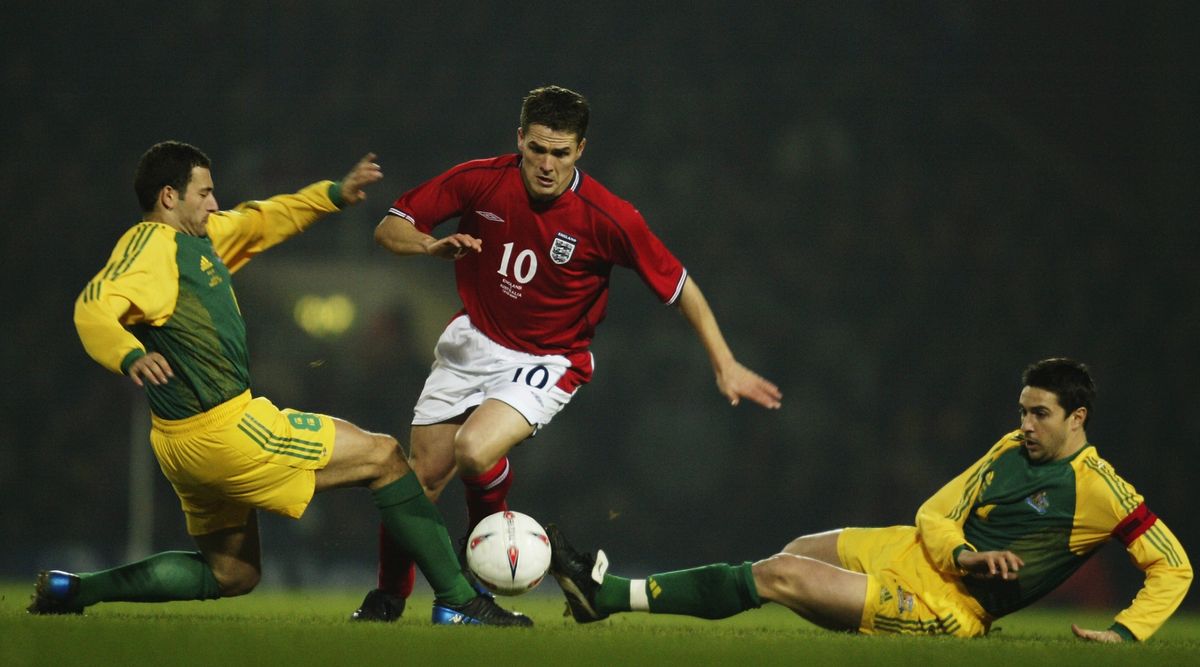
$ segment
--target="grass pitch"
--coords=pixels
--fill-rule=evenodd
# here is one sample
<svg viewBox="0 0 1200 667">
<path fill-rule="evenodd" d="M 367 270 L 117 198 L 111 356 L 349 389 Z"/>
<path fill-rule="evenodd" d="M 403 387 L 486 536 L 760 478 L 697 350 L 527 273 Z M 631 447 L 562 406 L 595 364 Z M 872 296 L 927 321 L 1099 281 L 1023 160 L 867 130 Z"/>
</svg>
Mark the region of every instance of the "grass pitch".
<svg viewBox="0 0 1200 667">
<path fill-rule="evenodd" d="M 515 630 L 471 627 L 432 627 L 429 622 L 430 597 L 415 595 L 404 618 L 397 624 L 354 624 L 345 619 L 361 599 L 358 591 L 259 591 L 245 597 L 226 600 L 159 604 L 105 603 L 92 608 L 84 617 L 33 617 L 25 614 L 31 583 L 0 585 L 0 665 L 373 665 L 377 664 L 600 665 L 652 664 L 823 665 L 954 665 L 1019 667 L 1023 665 L 1200 665 L 1200 615 L 1176 615 L 1149 643 L 1124 645 L 1094 645 L 1076 641 L 1070 634 L 1071 621 L 1090 627 L 1107 627 L 1111 616 L 1091 611 L 1029 609 L 999 622 L 1000 631 L 978 640 L 901 637 L 867 637 L 826 632 L 773 605 L 721 621 L 640 614 L 621 614 L 601 623 L 580 626 L 562 615 L 563 602 L 552 582 L 533 594 L 502 601 L 534 618 L 536 628 Z"/>
</svg>

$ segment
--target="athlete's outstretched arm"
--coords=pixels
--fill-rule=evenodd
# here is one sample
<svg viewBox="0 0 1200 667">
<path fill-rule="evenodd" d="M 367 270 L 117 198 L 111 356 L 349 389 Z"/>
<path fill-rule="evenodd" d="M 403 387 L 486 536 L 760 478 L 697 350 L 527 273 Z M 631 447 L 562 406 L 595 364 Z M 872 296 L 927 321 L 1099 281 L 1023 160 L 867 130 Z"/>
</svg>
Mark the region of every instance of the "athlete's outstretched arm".
<svg viewBox="0 0 1200 667">
<path fill-rule="evenodd" d="M 735 359 L 720 330 L 714 315 L 698 286 L 690 276 L 686 279 L 679 300 L 680 309 L 697 333 L 708 354 L 714 370 L 719 391 L 736 407 L 743 397 L 767 408 L 778 409 L 781 405 L 782 394 L 777 386 L 744 366 Z"/>
<path fill-rule="evenodd" d="M 464 256 L 469 252 L 482 252 L 482 241 L 467 234 L 455 233 L 439 239 L 420 231 L 407 219 L 394 215 L 386 215 L 377 226 L 374 236 L 377 243 L 393 253 L 401 256 L 416 255 L 429 255 L 446 259 L 455 260 Z"/>
<path fill-rule="evenodd" d="M 366 199 L 365 186 L 378 182 L 383 176 L 380 165 L 375 162 L 376 154 L 372 153 L 367 153 L 353 166 L 340 182 L 340 191 L 343 207 L 357 204 Z"/>
</svg>

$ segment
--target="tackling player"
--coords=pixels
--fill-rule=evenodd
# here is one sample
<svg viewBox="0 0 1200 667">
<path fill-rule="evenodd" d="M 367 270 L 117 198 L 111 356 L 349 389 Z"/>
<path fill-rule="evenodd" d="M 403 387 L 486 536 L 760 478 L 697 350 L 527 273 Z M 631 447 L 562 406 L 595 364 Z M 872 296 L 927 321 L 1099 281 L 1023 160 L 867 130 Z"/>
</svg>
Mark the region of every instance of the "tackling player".
<svg viewBox="0 0 1200 667">
<path fill-rule="evenodd" d="M 153 145 L 140 159 L 133 184 L 145 215 L 119 239 L 106 266 L 87 285 L 75 303 L 75 323 L 86 352 L 110 371 L 125 374 L 146 391 L 152 413 L 151 443 L 161 468 L 178 495 L 198 551 L 170 551 L 102 572 L 75 574 L 53 570 L 38 574 L 30 614 L 79 614 L 85 607 L 104 601 L 158 602 L 228 597 L 250 593 L 261 577 L 261 559 L 256 510 L 266 510 L 299 519 L 316 492 L 344 486 L 368 486 L 389 536 L 410 549 L 435 590 L 434 622 L 531 626 L 529 618 L 500 609 L 489 596 L 478 595 L 463 575 L 441 518 L 410 471 L 393 437 L 364 431 L 345 421 L 324 415 L 277 408 L 266 398 L 251 395 L 245 325 L 232 288 L 231 276 L 259 253 L 299 233 L 324 216 L 365 199 L 364 187 L 383 177 L 369 153 L 339 182 L 319 181 L 295 193 L 242 204 L 230 211 L 218 211 L 209 158 L 192 145 L 170 141 Z"/>
<path fill-rule="evenodd" d="M 471 526 L 487 515 L 507 508 L 505 499 L 513 478 L 506 453 L 552 419 L 592 377 L 591 339 L 605 314 L 612 267 L 632 268 L 662 303 L 677 306 L 696 331 L 712 363 L 718 389 L 734 406 L 744 397 L 768 408 L 780 407 L 779 389 L 735 360 L 700 289 L 682 265 L 647 226 L 639 212 L 575 166 L 585 150 L 589 108 L 582 95 L 555 85 L 532 90 L 523 102 L 516 138 L 517 153 L 461 164 L 399 197 L 376 229 L 376 241 L 399 256 L 426 255 L 455 261 L 457 290 L 464 307 L 442 333 L 435 350 L 435 362 L 413 413 L 411 464 L 431 498 L 436 499 L 456 473 L 464 482 Z M 365 620 L 396 620 L 412 587 L 411 565 L 386 539 L 381 539 L 379 588 L 370 592 L 353 618 Z M 457 217 L 458 230 L 439 239 L 430 235 L 435 227 Z"/>
<path fill-rule="evenodd" d="M 1098 454 L 1085 433 L 1095 389 L 1086 365 L 1066 359 L 1047 359 L 1025 369 L 1019 403 L 1021 428 L 1004 436 L 982 458 L 932 496 L 918 510 L 915 526 L 842 529 L 796 538 L 780 553 L 756 563 L 710 566 L 631 579 L 606 574 L 607 560 L 602 550 L 594 557 L 574 551 L 557 527 L 546 526 L 553 550 L 551 570 L 563 589 L 573 616 L 582 624 L 602 619 L 612 613 L 635 610 L 718 619 L 775 601 L 821 627 L 873 634 L 888 633 L 972 637 L 986 634 L 994 620 L 1030 605 L 1060 585 L 1110 538 L 1121 542 L 1146 579 L 1140 592 L 1106 630 L 1071 628 L 1081 640 L 1112 642 L 1148 639 L 1180 605 L 1194 575 L 1183 546 L 1137 493 Z"/>
</svg>

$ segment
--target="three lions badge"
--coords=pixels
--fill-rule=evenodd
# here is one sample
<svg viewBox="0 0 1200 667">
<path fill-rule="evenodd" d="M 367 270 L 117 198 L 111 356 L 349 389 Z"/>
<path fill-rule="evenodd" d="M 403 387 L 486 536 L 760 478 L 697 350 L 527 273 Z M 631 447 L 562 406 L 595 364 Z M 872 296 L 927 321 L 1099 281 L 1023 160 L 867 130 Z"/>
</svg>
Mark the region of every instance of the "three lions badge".
<svg viewBox="0 0 1200 667">
<path fill-rule="evenodd" d="M 576 247 L 577 239 L 569 235 L 558 231 L 550 249 L 550 257 L 553 262 L 560 265 L 567 263 L 571 258 Z"/>
</svg>

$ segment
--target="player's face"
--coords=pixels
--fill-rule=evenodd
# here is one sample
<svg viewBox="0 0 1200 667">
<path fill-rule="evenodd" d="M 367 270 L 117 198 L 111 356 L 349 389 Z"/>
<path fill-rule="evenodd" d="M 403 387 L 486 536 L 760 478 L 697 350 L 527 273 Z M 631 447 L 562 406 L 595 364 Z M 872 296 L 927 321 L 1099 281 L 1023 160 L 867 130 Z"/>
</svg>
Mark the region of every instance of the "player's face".
<svg viewBox="0 0 1200 667">
<path fill-rule="evenodd" d="M 557 131 L 539 124 L 531 124 L 527 133 L 518 128 L 518 151 L 522 154 L 521 173 L 525 187 L 531 198 L 535 200 L 547 200 L 555 198 L 566 190 L 574 176 L 574 166 L 584 150 L 586 139 L 579 141 L 574 133 Z"/>
<path fill-rule="evenodd" d="M 181 230 L 192 236 L 203 237 L 207 235 L 207 223 L 209 215 L 219 209 L 215 198 L 213 181 L 209 169 L 197 166 L 192 168 L 190 179 L 183 195 L 178 201 L 176 207 L 177 219 Z"/>
<path fill-rule="evenodd" d="M 1074 445 L 1080 441 L 1083 418 L 1086 414 L 1086 408 L 1080 408 L 1067 416 L 1055 393 L 1039 388 L 1027 386 L 1021 392 L 1019 403 L 1019 412 L 1021 419 L 1021 431 L 1024 437 L 1024 447 L 1031 461 L 1040 463 L 1063 459 L 1078 450 Z"/>
</svg>

